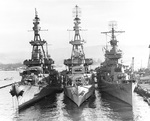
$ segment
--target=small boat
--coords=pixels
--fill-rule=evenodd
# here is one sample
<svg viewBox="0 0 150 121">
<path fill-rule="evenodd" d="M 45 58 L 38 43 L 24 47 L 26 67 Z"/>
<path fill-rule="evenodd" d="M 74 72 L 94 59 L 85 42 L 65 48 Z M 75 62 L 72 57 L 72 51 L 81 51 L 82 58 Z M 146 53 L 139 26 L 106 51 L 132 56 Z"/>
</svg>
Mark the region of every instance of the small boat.
<svg viewBox="0 0 150 121">
<path fill-rule="evenodd" d="M 13 77 L 8 77 L 3 79 L 6 81 L 13 80 Z"/>
<path fill-rule="evenodd" d="M 128 66 L 121 64 L 123 63 L 118 60 L 122 58 L 122 52 L 118 47 L 116 38 L 115 33 L 121 33 L 125 31 L 116 31 L 114 27 L 115 27 L 116 23 L 117 22 L 113 21 L 110 23 L 111 31 L 107 32 L 101 32 L 104 34 L 111 34 L 111 38 L 110 43 L 111 47 L 112 48 L 108 49 L 108 45 L 106 45 L 105 52 L 105 60 L 102 64 L 101 62 L 101 66 L 97 68 L 97 79 L 98 85 L 103 93 L 104 92 L 105 92 L 127 103 L 132 106 L 132 100 L 133 92 L 137 83 L 136 84 L 137 80 L 134 77 L 133 71 L 134 63 L 134 57 L 132 60 L 132 66 L 130 69 Z"/>
<path fill-rule="evenodd" d="M 93 94 L 95 89 L 94 84 L 93 74 L 90 72 L 89 67 L 93 62 L 93 60 L 89 58 L 85 58 L 83 47 L 84 40 L 81 40 L 81 37 L 79 31 L 80 31 L 79 26 L 80 22 L 79 13 L 79 8 L 77 5 L 75 8 L 75 14 L 74 25 L 75 23 L 74 29 L 75 33 L 74 40 L 70 41 L 70 45 L 71 43 L 73 47 L 72 50 L 71 58 L 69 59 L 64 60 L 64 64 L 69 68 L 67 70 L 63 72 L 64 90 L 65 95 L 71 99 L 78 107 L 85 101 Z"/>
<path fill-rule="evenodd" d="M 52 64 L 54 64 L 54 62 L 48 53 L 48 50 L 45 51 L 44 48 L 45 43 L 47 46 L 47 42 L 45 40 L 41 40 L 40 34 L 39 33 L 40 29 L 39 24 L 38 26 L 40 20 L 37 14 L 37 11 L 35 11 L 35 18 L 33 23 L 34 25 L 33 29 L 34 33 L 34 41 L 33 39 L 30 43 L 32 46 L 32 54 L 31 59 L 27 60 L 24 61 L 24 64 L 26 67 L 24 71 L 20 73 L 21 78 L 22 77 L 21 81 L 12 85 L 12 89 L 10 91 L 11 95 L 17 97 L 18 105 L 18 109 L 20 110 L 25 108 L 30 105 L 51 94 L 57 91 L 55 90 L 57 89 L 52 88 L 52 85 L 55 85 L 57 88 L 56 81 L 57 83 L 59 79 L 59 75 L 57 71 L 53 68 Z M 58 88 L 58 90 L 60 89 L 62 88 Z"/>
</svg>

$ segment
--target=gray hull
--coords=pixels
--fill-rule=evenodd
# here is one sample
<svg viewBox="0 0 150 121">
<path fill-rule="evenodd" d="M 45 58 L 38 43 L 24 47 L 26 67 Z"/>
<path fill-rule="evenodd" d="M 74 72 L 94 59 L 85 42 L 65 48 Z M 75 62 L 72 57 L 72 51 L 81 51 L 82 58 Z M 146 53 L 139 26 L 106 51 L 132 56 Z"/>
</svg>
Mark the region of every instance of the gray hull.
<svg viewBox="0 0 150 121">
<path fill-rule="evenodd" d="M 19 103 L 18 108 L 20 110 L 27 107 L 28 106 L 36 102 L 49 95 L 53 93 L 54 93 L 55 90 L 53 89 L 49 86 L 48 85 L 44 87 L 35 86 L 25 85 L 20 85 L 19 88 L 22 88 L 24 92 L 23 95 L 18 97 L 18 105 Z"/>
<path fill-rule="evenodd" d="M 132 99 L 134 89 L 135 89 L 136 84 L 131 82 L 129 83 L 123 83 L 119 84 L 111 82 L 105 81 L 106 80 L 101 80 L 99 83 L 101 91 L 105 92 L 125 102 L 126 103 L 127 103 L 132 106 L 132 100 L 133 98 Z"/>
<path fill-rule="evenodd" d="M 82 86 L 75 86 L 77 87 L 73 86 L 68 86 L 64 87 L 64 91 L 65 95 L 71 99 L 75 104 L 77 104 L 78 107 L 86 100 L 93 94 L 95 89 L 94 85 L 90 84 L 92 85 Z"/>
</svg>

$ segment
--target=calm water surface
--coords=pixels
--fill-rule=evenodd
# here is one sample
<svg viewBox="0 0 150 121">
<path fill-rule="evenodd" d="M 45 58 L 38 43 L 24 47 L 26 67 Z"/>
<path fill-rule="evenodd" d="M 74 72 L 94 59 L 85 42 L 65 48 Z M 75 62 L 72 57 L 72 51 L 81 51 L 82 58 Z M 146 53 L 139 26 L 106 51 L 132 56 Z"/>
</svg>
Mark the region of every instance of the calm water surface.
<svg viewBox="0 0 150 121">
<path fill-rule="evenodd" d="M 65 96 L 63 92 L 51 95 L 50 96 L 22 111 L 18 113 L 16 112 L 15 108 L 17 104 L 16 99 L 11 97 L 9 93 L 10 89 L 10 87 L 6 87 L 8 88 L 0 89 L 0 120 L 5 121 L 149 121 L 150 119 L 150 107 L 147 103 L 143 101 L 142 97 L 138 96 L 135 92 L 133 98 L 133 108 L 132 108 L 128 105 L 109 95 L 104 93 L 102 95 L 98 88 L 95 92 L 95 94 L 79 107 L 78 107 L 69 99 Z M 20 78 L 18 72 L 0 72 L 2 78 L 0 78 L 0 86 L 4 84 L 7 84 L 17 80 Z M 13 79 L 11 80 L 3 80 L 8 77 L 13 77 Z"/>
</svg>

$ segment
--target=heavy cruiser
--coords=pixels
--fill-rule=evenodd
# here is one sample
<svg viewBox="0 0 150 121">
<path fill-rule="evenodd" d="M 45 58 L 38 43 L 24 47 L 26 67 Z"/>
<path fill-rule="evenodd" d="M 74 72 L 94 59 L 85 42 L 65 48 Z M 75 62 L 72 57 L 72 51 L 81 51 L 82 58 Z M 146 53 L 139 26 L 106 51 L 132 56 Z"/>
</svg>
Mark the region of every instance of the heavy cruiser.
<svg viewBox="0 0 150 121">
<path fill-rule="evenodd" d="M 79 15 L 80 11 L 78 6 L 76 6 L 74 10 L 75 15 L 74 24 L 75 24 L 74 29 L 75 33 L 74 40 L 71 40 L 70 43 L 73 47 L 72 46 L 72 51 L 71 58 L 69 59 L 64 60 L 64 64 L 68 67 L 66 71 L 63 75 L 64 81 L 64 92 L 66 96 L 70 98 L 73 102 L 79 106 L 94 93 L 95 88 L 94 87 L 94 82 L 92 74 L 89 69 L 89 64 L 90 66 L 93 62 L 93 60 L 91 59 L 85 58 L 83 47 L 84 40 L 82 40 L 79 31 L 80 33 L 79 23 L 80 25 L 80 20 Z"/>
<path fill-rule="evenodd" d="M 102 32 L 102 33 L 107 35 L 110 34 L 111 36 L 110 44 L 111 48 L 109 49 L 108 50 L 108 45 L 106 45 L 105 52 L 105 60 L 102 64 L 101 62 L 101 66 L 97 68 L 97 81 L 100 88 L 102 92 L 105 92 L 127 103 L 132 106 L 132 97 L 134 89 L 136 85 L 136 80 L 134 79 L 133 70 L 133 66 L 130 68 L 122 64 L 123 63 L 118 60 L 122 58 L 122 51 L 119 49 L 118 48 L 117 42 L 118 42 L 116 38 L 115 33 L 121 33 L 125 31 L 116 31 L 114 28 L 117 22 L 113 21 L 111 23 L 110 21 L 111 30 L 108 32 Z"/>
<path fill-rule="evenodd" d="M 19 110 L 24 108 L 29 105 L 43 98 L 44 97 L 49 95 L 55 91 L 52 87 L 51 85 L 58 81 L 58 72 L 54 69 L 53 68 L 52 64 L 54 64 L 54 61 L 51 59 L 46 46 L 46 52 L 44 49 L 44 45 L 47 45 L 47 43 L 45 40 L 41 40 L 41 38 L 39 32 L 40 31 L 39 22 L 40 20 L 37 14 L 37 12 L 35 9 L 35 18 L 33 23 L 34 25 L 33 29 L 34 33 L 34 40 L 30 41 L 30 43 L 32 46 L 32 52 L 31 59 L 27 60 L 25 60 L 23 64 L 25 65 L 25 70 L 21 73 L 19 74 L 23 77 L 22 78 L 20 82 L 13 85 L 12 84 L 12 88 L 10 92 L 13 97 L 17 97 L 18 105 Z"/>
</svg>

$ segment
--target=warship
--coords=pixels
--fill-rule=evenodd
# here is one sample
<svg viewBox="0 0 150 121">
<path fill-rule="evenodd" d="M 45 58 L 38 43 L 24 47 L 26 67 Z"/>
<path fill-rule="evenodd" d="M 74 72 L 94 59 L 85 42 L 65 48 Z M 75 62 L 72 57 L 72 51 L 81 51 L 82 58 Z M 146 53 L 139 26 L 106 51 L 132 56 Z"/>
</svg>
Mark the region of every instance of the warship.
<svg viewBox="0 0 150 121">
<path fill-rule="evenodd" d="M 63 74 L 64 88 L 64 94 L 72 100 L 78 107 L 93 94 L 95 89 L 94 84 L 94 82 L 92 74 L 89 69 L 89 66 L 92 65 L 93 61 L 93 60 L 89 58 L 85 58 L 85 56 L 83 48 L 83 43 L 85 42 L 82 38 L 81 40 L 80 31 L 81 29 L 79 28 L 80 20 L 79 16 L 80 12 L 80 8 L 76 5 L 74 9 L 75 16 L 74 20 L 74 24 L 75 24 L 73 28 L 74 28 L 73 31 L 75 31 L 74 39 L 70 41 L 71 46 L 72 44 L 72 49 L 71 58 L 67 59 L 64 60 L 64 65 L 68 66 L 67 67 L 67 68 L 64 75 Z"/>
<path fill-rule="evenodd" d="M 39 32 L 41 29 L 39 26 L 39 22 L 40 20 L 37 13 L 36 8 L 35 10 L 35 17 L 33 21 L 34 27 L 33 26 L 34 36 L 34 40 L 31 40 L 30 43 L 32 46 L 32 52 L 31 59 L 27 60 L 26 59 L 23 63 L 25 66 L 25 68 L 21 74 L 20 72 L 21 80 L 21 81 L 12 85 L 12 90 L 11 88 L 10 92 L 13 97 L 17 97 L 18 107 L 19 111 L 20 110 L 49 95 L 55 92 L 56 90 L 52 88 L 52 84 L 56 86 L 56 81 L 57 83 L 59 75 L 58 73 L 53 67 L 54 62 L 53 60 L 48 53 L 48 49 L 47 45 L 48 45 L 46 41 L 41 39 Z"/>
<path fill-rule="evenodd" d="M 119 49 L 117 44 L 118 42 L 116 38 L 116 33 L 122 33 L 125 31 L 116 31 L 115 28 L 117 24 L 116 21 L 111 21 L 110 24 L 111 30 L 107 32 L 102 32 L 102 34 L 110 35 L 111 39 L 109 42 L 110 44 L 110 49 L 109 49 L 107 44 L 106 43 L 105 52 L 105 61 L 102 63 L 101 63 L 100 67 L 97 68 L 97 79 L 98 85 L 101 91 L 104 92 L 105 92 L 125 102 L 131 106 L 132 106 L 132 100 L 133 92 L 135 88 L 136 84 L 136 79 L 134 78 L 133 71 L 133 63 L 131 67 L 124 65 L 123 64 L 121 59 L 122 57 L 122 51 Z"/>
</svg>

